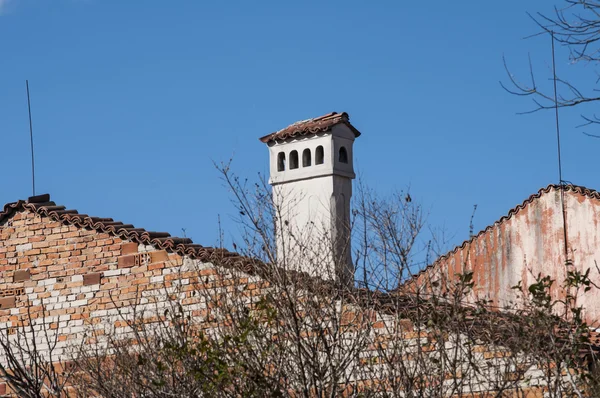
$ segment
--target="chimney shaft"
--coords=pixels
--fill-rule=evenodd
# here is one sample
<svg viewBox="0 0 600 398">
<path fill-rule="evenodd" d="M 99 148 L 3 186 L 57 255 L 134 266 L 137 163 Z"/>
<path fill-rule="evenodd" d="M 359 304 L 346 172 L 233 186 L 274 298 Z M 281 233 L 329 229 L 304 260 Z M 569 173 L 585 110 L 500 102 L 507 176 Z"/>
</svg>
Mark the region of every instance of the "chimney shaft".
<svg viewBox="0 0 600 398">
<path fill-rule="evenodd" d="M 360 133 L 349 123 L 347 114 L 334 114 L 295 123 L 284 129 L 260 139 L 268 144 L 270 155 L 270 182 L 272 186 L 276 217 L 277 260 L 279 266 L 304 272 L 325 279 L 334 279 L 346 282 L 352 281 L 354 270 L 351 259 L 350 240 L 350 201 L 352 194 L 352 181 L 355 177 L 353 166 L 353 142 Z"/>
</svg>

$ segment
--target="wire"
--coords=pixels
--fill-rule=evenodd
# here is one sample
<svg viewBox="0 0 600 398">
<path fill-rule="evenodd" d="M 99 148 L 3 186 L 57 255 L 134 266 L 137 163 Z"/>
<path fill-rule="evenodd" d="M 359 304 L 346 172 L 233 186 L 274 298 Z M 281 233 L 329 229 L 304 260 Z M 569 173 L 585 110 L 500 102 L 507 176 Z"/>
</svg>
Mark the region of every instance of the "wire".
<svg viewBox="0 0 600 398">
<path fill-rule="evenodd" d="M 31 109 L 30 94 L 28 80 L 26 80 L 27 99 L 28 103 L 29 122 L 30 136 L 31 163 L 32 171 L 32 195 L 35 196 L 35 172 L 34 149 L 33 135 L 32 122 Z"/>
</svg>

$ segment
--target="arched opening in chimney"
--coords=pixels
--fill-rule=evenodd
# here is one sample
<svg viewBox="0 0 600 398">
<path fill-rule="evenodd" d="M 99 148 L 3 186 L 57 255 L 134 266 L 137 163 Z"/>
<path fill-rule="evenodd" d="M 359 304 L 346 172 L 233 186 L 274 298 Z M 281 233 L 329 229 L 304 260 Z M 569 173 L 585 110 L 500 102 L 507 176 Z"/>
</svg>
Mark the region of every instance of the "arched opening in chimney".
<svg viewBox="0 0 600 398">
<path fill-rule="evenodd" d="M 278 153 L 277 166 L 277 170 L 280 171 L 284 171 L 286 163 L 285 154 L 284 152 L 280 152 Z"/>
<path fill-rule="evenodd" d="M 305 167 L 311 166 L 311 152 L 308 148 L 303 151 L 302 160 L 302 166 Z"/>
<path fill-rule="evenodd" d="M 290 166 L 289 164 L 290 169 L 297 169 L 299 164 L 298 156 L 298 152 L 295 150 L 294 150 L 290 152 L 290 160 L 289 158 Z"/>
<path fill-rule="evenodd" d="M 323 146 L 319 146 L 316 148 L 315 159 L 315 163 L 316 165 L 325 163 L 324 162 L 324 151 Z"/>
<path fill-rule="evenodd" d="M 342 163 L 348 163 L 348 156 L 346 148 L 342 146 L 339 150 L 339 162 Z"/>
</svg>

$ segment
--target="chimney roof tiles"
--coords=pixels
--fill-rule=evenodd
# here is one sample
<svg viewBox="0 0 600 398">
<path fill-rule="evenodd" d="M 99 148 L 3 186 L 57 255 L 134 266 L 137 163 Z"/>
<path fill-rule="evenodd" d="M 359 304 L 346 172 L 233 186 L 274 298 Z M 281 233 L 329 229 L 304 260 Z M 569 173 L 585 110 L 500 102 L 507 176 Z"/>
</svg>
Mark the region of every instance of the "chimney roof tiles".
<svg viewBox="0 0 600 398">
<path fill-rule="evenodd" d="M 259 139 L 264 143 L 309 135 L 331 131 L 334 126 L 342 123 L 352 130 L 356 138 L 362 134 L 349 122 L 349 115 L 345 112 L 340 113 L 332 112 L 325 115 L 310 119 L 302 120 L 294 123 L 285 128 L 262 137 Z"/>
</svg>

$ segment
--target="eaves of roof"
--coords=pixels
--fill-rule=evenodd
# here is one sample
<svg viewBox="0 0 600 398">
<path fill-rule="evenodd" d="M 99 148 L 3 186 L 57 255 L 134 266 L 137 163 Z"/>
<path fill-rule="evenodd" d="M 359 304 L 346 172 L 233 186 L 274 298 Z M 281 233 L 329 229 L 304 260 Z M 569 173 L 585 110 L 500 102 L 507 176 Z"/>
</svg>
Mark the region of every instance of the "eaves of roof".
<svg viewBox="0 0 600 398">
<path fill-rule="evenodd" d="M 219 265 L 234 266 L 242 271 L 253 274 L 255 273 L 255 268 L 260 262 L 223 249 L 208 247 L 193 243 L 192 239 L 175 237 L 166 232 L 147 231 L 142 228 L 137 228 L 131 224 L 126 224 L 120 221 L 116 221 L 111 218 L 105 218 L 90 216 L 86 214 L 79 214 L 78 210 L 68 209 L 50 200 L 50 194 L 44 194 L 6 204 L 0 210 L 0 225 L 15 213 L 25 210 L 33 212 L 41 216 L 45 216 L 66 225 L 71 225 L 104 233 L 144 245 L 151 245 L 157 248 L 205 262 L 219 261 Z"/>
<path fill-rule="evenodd" d="M 172 237 L 169 233 L 148 231 L 108 218 L 93 217 L 85 214 L 79 214 L 77 210 L 70 210 L 50 200 L 50 195 L 45 194 L 6 204 L 0 210 L 0 225 L 20 211 L 30 211 L 66 225 L 71 225 L 104 233 L 141 244 L 154 246 L 154 247 L 204 262 L 209 262 L 249 274 L 264 277 L 273 272 L 273 268 L 258 260 L 225 250 L 196 244 L 189 238 Z M 309 289 L 319 289 L 322 293 L 337 296 L 345 296 L 361 305 L 373 306 L 379 311 L 387 313 L 395 313 L 400 307 L 414 310 L 415 300 L 409 293 L 399 291 L 390 293 L 371 291 L 361 288 L 340 289 L 335 283 L 300 272 L 285 270 L 289 280 L 300 281 Z M 494 318 L 494 322 L 485 319 L 475 311 L 469 316 L 474 330 L 479 330 L 476 334 L 481 338 L 489 338 L 491 343 L 498 344 L 507 339 L 502 326 L 497 330 L 489 330 L 489 324 L 501 325 L 512 321 L 514 316 L 509 314 L 489 312 L 488 315 Z M 558 185 L 550 185 L 531 196 L 520 205 L 511 210 L 507 216 L 501 218 L 498 223 L 508 219 L 534 200 L 554 189 L 559 189 Z M 600 193 L 586 188 L 569 185 L 564 188 L 600 200 Z M 600 334 L 593 331 L 589 333 L 590 347 L 593 352 L 600 352 Z M 590 352 L 581 353 L 582 359 L 588 356 Z M 467 241 L 458 247 L 454 251 L 470 242 Z M 477 236 L 488 230 L 491 226 L 480 232 Z M 452 255 L 452 251 L 445 256 Z"/>
<path fill-rule="evenodd" d="M 350 123 L 348 113 L 344 112 L 340 113 L 333 112 L 328 114 L 314 118 L 296 122 L 285 128 L 262 137 L 260 139 L 264 144 L 273 141 L 279 141 L 292 138 L 327 132 L 331 130 L 335 125 L 344 124 L 354 133 L 356 138 L 362 134 Z"/>
</svg>

